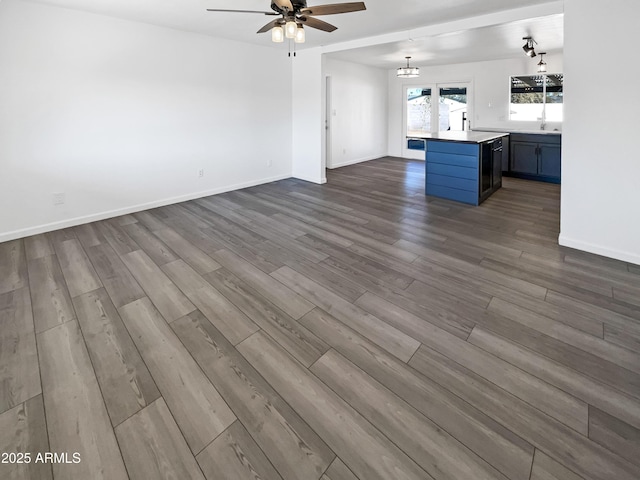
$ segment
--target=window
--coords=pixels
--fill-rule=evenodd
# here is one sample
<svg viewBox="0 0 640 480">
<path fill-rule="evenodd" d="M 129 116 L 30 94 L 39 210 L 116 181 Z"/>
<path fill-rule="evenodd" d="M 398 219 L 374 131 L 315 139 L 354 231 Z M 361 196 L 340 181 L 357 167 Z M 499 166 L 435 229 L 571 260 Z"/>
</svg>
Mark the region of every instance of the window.
<svg viewBox="0 0 640 480">
<path fill-rule="evenodd" d="M 442 131 L 451 130 L 460 131 L 465 130 L 467 123 L 468 108 L 467 103 L 467 86 L 446 86 L 434 85 L 433 89 L 429 87 L 407 88 L 407 137 L 418 136 L 435 131 Z"/>
<path fill-rule="evenodd" d="M 467 87 L 443 87 L 439 89 L 439 128 L 441 131 L 445 130 L 464 131 L 467 119 Z"/>
<path fill-rule="evenodd" d="M 563 118 L 563 74 L 540 74 L 531 76 L 517 76 L 511 77 L 510 104 L 510 120 L 522 121 L 561 122 Z"/>
</svg>

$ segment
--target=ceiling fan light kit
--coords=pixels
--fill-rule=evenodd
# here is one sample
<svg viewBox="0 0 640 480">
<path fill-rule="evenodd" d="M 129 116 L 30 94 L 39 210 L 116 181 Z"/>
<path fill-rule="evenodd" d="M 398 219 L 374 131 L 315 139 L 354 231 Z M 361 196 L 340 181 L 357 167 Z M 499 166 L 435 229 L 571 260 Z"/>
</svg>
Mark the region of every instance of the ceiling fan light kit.
<svg viewBox="0 0 640 480">
<path fill-rule="evenodd" d="M 272 37 L 272 41 L 275 43 L 280 43 L 284 42 L 284 30 L 282 26 L 274 26 L 271 31 Z"/>
<path fill-rule="evenodd" d="M 261 28 L 257 33 L 264 33 L 271 30 L 272 43 L 282 43 L 285 38 L 292 40 L 297 44 L 305 43 L 306 39 L 305 26 L 328 32 L 336 31 L 337 27 L 321 20 L 315 18 L 314 16 L 339 14 L 366 10 L 365 2 L 354 2 L 322 5 L 307 7 L 307 0 L 271 0 L 271 11 L 238 10 L 220 9 L 207 9 L 207 11 L 216 12 L 250 13 L 271 16 L 281 16 L 277 20 L 273 20 Z"/>
<path fill-rule="evenodd" d="M 298 27 L 297 23 L 293 20 L 292 19 L 288 19 L 285 25 L 285 34 L 286 38 L 291 39 L 295 38 L 297 29 Z"/>
<path fill-rule="evenodd" d="M 294 39 L 295 43 L 302 44 L 300 43 L 305 43 L 306 37 L 305 31 L 302 25 L 298 25 L 296 31 L 296 33 Z"/>
<path fill-rule="evenodd" d="M 411 67 L 409 63 L 411 56 L 405 57 L 407 61 L 407 65 L 405 67 L 401 67 L 397 69 L 397 77 L 404 78 L 414 78 L 419 77 L 419 67 Z"/>
</svg>

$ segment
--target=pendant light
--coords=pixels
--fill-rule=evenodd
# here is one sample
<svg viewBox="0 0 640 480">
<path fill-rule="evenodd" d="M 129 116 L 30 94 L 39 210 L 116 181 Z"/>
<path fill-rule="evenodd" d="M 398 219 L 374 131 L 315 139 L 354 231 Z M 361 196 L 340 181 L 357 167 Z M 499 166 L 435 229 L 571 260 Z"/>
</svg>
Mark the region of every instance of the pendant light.
<svg viewBox="0 0 640 480">
<path fill-rule="evenodd" d="M 271 32 L 272 36 L 272 41 L 276 43 L 282 43 L 284 40 L 284 30 L 282 26 L 274 26 Z"/>
<path fill-rule="evenodd" d="M 406 57 L 407 63 L 406 67 L 401 67 L 397 69 L 397 77 L 404 78 L 414 78 L 419 77 L 419 67 L 410 67 L 409 62 L 412 57 L 408 56 Z"/>
<path fill-rule="evenodd" d="M 546 73 L 547 71 L 547 64 L 548 63 L 544 62 L 544 55 L 546 55 L 546 52 L 541 52 L 539 54 L 541 58 L 540 62 L 538 64 L 538 73 Z"/>
<path fill-rule="evenodd" d="M 305 36 L 305 31 L 302 25 L 298 25 L 296 31 L 296 33 L 294 39 L 295 43 L 302 44 L 300 43 L 305 43 L 306 35 Z"/>
<path fill-rule="evenodd" d="M 294 20 L 290 19 L 289 18 L 286 22 L 285 27 L 285 34 L 286 38 L 290 39 L 294 39 L 297 31 L 297 24 Z"/>
</svg>

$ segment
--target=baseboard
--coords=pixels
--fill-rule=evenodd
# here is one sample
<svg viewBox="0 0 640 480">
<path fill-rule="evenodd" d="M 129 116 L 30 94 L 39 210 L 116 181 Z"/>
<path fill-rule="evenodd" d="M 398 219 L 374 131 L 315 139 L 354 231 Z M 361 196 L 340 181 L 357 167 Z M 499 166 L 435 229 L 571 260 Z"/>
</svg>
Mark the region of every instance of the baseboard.
<svg viewBox="0 0 640 480">
<path fill-rule="evenodd" d="M 293 178 L 317 184 L 323 184 L 327 183 L 327 181 L 326 177 L 312 177 L 304 175 L 293 174 L 292 176 Z"/>
<path fill-rule="evenodd" d="M 52 231 L 116 217 L 150 209 L 178 203 L 232 191 L 264 184 L 289 178 L 291 178 L 291 175 L 281 175 L 218 188 L 160 200 L 93 214 L 83 216 L 51 223 L 8 232 L 0 234 L 0 243 Z"/>
<path fill-rule="evenodd" d="M 406 149 L 408 150 L 404 151 L 401 157 L 402 158 L 406 160 L 410 160 L 425 161 L 426 157 L 426 153 L 423 151 L 414 151 Z"/>
<path fill-rule="evenodd" d="M 326 168 L 333 169 L 356 164 L 364 162 L 378 159 L 386 156 L 385 154 L 381 154 L 379 155 L 351 160 L 337 164 L 334 164 L 330 167 Z"/>
<path fill-rule="evenodd" d="M 563 246 L 614 259 L 638 265 L 640 265 L 640 255 L 634 253 L 622 251 L 585 242 L 572 239 L 560 233 L 559 240 L 559 244 Z"/>
</svg>

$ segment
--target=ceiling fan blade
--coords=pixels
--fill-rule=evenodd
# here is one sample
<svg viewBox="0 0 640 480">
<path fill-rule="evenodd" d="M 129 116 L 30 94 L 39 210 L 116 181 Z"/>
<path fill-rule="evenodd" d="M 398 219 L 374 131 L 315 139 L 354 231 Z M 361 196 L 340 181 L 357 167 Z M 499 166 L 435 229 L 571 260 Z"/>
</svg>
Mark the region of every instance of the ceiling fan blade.
<svg viewBox="0 0 640 480">
<path fill-rule="evenodd" d="M 257 31 L 257 33 L 264 33 L 281 24 L 282 20 L 281 19 L 277 19 L 271 22 L 270 22 Z"/>
<path fill-rule="evenodd" d="M 274 5 L 276 6 L 279 12 L 283 12 L 285 10 L 291 13 L 294 9 L 293 5 L 291 1 L 292 0 L 272 0 L 272 9 Z"/>
<path fill-rule="evenodd" d="M 222 12 L 243 13 L 257 13 L 272 16 L 279 15 L 278 13 L 274 12 L 255 11 L 249 10 L 239 10 L 217 9 L 207 9 L 207 11 L 214 12 Z"/>
<path fill-rule="evenodd" d="M 332 32 L 338 29 L 337 27 L 321 20 L 315 19 L 317 18 L 309 17 L 302 16 L 297 18 L 300 22 L 309 27 L 321 30 L 327 32 Z"/>
<path fill-rule="evenodd" d="M 366 10 L 365 2 L 350 2 L 352 3 L 332 4 L 322 5 L 303 8 L 300 10 L 300 14 L 313 16 L 326 15 L 354 12 L 359 11 Z"/>
</svg>

